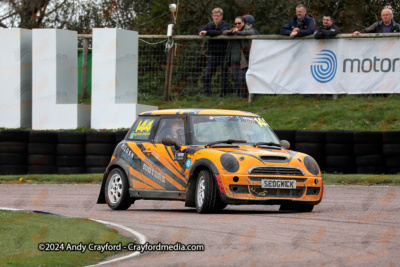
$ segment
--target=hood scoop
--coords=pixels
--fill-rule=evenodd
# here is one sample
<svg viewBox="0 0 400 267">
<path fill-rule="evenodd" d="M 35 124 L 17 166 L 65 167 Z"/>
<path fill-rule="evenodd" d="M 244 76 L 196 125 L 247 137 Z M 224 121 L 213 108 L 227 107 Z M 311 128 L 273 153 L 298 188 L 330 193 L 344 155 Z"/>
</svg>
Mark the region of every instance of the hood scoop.
<svg viewBox="0 0 400 267">
<path fill-rule="evenodd" d="M 263 155 L 259 157 L 261 158 L 261 159 L 266 162 L 278 162 L 282 163 L 287 162 L 289 161 L 287 157 L 283 156 L 267 155 Z"/>
</svg>

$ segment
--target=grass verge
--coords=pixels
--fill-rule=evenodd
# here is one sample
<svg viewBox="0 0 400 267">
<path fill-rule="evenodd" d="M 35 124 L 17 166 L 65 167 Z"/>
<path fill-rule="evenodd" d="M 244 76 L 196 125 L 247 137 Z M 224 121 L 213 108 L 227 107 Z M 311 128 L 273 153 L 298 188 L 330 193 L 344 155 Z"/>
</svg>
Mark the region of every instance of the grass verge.
<svg viewBox="0 0 400 267">
<path fill-rule="evenodd" d="M 53 242 L 60 243 L 64 242 L 65 246 L 69 242 L 72 244 L 88 244 L 92 243 L 99 244 L 117 244 L 121 242 L 123 246 L 133 241 L 129 238 L 118 234 L 117 230 L 109 228 L 102 224 L 87 219 L 71 218 L 67 218 L 23 212 L 13 212 L 0 210 L 0 265 L 21 266 L 83 266 L 96 263 L 105 259 L 106 257 L 121 252 L 107 252 L 101 253 L 97 251 L 89 251 L 88 249 L 83 253 L 76 251 L 58 251 L 54 252 L 44 251 L 39 251 L 38 246 L 39 243 Z"/>
<path fill-rule="evenodd" d="M 205 97 L 200 95 L 175 97 L 172 101 L 165 102 L 159 99 L 140 101 L 138 103 L 158 106 L 159 109 L 182 108 L 211 108 L 240 110 L 252 112 L 262 116 L 273 129 L 303 129 L 326 130 L 346 130 L 369 131 L 379 131 L 400 130 L 400 95 L 396 94 L 386 95 L 340 95 L 338 99 L 334 100 L 331 95 L 317 95 L 313 96 L 295 95 L 257 95 L 252 103 L 248 103 L 247 99 L 241 99 L 234 96 L 227 96 L 223 98 L 213 97 Z"/>
<path fill-rule="evenodd" d="M 85 174 L 63 175 L 58 175 L 22 175 L 0 176 L 0 183 L 15 184 L 25 184 L 40 183 L 49 184 L 72 183 L 101 183 L 103 178 L 103 174 Z M 351 185 L 393 185 L 400 186 L 400 174 L 394 175 L 378 174 L 331 174 L 323 173 L 324 184 L 333 184 L 340 185 L 338 184 Z"/>
<path fill-rule="evenodd" d="M 10 175 L 0 176 L 0 183 L 21 184 L 43 183 L 50 184 L 59 184 L 65 183 L 69 184 L 74 183 L 101 183 L 103 178 L 103 174 L 74 174 L 68 175 L 46 174 L 33 174 L 27 175 Z"/>
<path fill-rule="evenodd" d="M 395 175 L 391 175 L 379 174 L 381 175 L 373 174 L 345 174 L 347 175 L 341 174 L 323 174 L 324 183 L 328 185 L 336 185 L 340 184 L 345 185 L 368 185 L 366 186 L 375 185 L 389 185 L 400 186 L 400 174 Z"/>
</svg>

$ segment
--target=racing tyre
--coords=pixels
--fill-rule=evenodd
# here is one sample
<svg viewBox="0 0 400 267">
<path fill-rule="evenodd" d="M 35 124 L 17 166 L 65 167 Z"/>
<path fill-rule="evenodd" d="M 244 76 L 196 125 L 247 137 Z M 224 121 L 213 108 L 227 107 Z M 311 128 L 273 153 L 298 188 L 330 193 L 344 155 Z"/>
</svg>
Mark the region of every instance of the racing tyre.
<svg viewBox="0 0 400 267">
<path fill-rule="evenodd" d="M 210 213 L 214 211 L 216 206 L 217 198 L 217 187 L 214 180 L 209 171 L 205 170 L 201 170 L 198 176 L 196 187 L 195 196 L 195 206 L 198 213 Z"/>
<path fill-rule="evenodd" d="M 292 203 L 290 204 L 283 204 L 281 205 L 279 210 L 282 211 L 289 211 L 306 212 L 310 212 L 313 210 L 314 206 L 314 205 L 309 204 L 305 203 Z"/>
<path fill-rule="evenodd" d="M 120 169 L 113 169 L 110 173 L 107 178 L 105 189 L 105 198 L 108 205 L 111 209 L 116 210 L 125 210 L 129 208 L 132 202 L 129 196 L 129 187 L 127 179 L 125 173 Z"/>
<path fill-rule="evenodd" d="M 221 200 L 217 201 L 217 202 L 215 206 L 215 210 L 222 210 L 227 207 L 228 204 L 223 202 Z"/>
</svg>

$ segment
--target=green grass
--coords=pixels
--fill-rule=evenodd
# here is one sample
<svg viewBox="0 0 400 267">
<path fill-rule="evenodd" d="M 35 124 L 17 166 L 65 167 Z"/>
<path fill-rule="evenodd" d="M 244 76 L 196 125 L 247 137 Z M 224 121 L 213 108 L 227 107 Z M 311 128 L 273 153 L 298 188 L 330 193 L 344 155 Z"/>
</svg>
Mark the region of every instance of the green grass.
<svg viewBox="0 0 400 267">
<path fill-rule="evenodd" d="M 107 227 L 102 224 L 87 219 L 71 218 L 65 218 L 53 216 L 21 212 L 0 211 L 0 265 L 21 266 L 83 266 L 96 263 L 102 261 L 108 256 L 118 253 L 119 252 L 101 252 L 86 251 L 85 253 L 68 251 L 46 252 L 42 252 L 38 250 L 38 243 L 52 242 L 78 244 L 81 242 L 85 244 L 93 243 L 98 244 L 104 244 L 108 242 L 111 244 L 126 244 L 133 241 L 129 238 L 118 234 L 117 230 Z"/>
<path fill-rule="evenodd" d="M 223 98 L 215 97 L 208 98 L 201 96 L 180 96 L 176 97 L 171 101 L 165 102 L 161 100 L 153 100 L 141 101 L 141 104 L 156 105 L 159 109 L 182 108 L 207 108 L 230 109 L 248 111 L 261 115 L 269 124 L 274 129 L 304 129 L 327 130 L 347 130 L 370 131 L 377 131 L 400 130 L 400 95 L 393 94 L 388 96 L 370 95 L 371 96 L 357 95 L 344 95 L 335 100 L 330 96 L 318 96 L 306 97 L 302 95 L 256 95 L 253 101 L 250 105 L 246 99 L 242 99 L 232 96 Z"/>
<path fill-rule="evenodd" d="M 345 174 L 347 175 L 339 174 L 323 174 L 322 176 L 325 184 L 332 185 L 340 185 L 338 184 L 347 185 L 368 185 L 366 186 L 375 185 L 389 185 L 400 186 L 400 174 L 394 175 L 387 175 L 383 174 L 379 175 L 375 174 L 364 175 L 358 174 Z"/>
<path fill-rule="evenodd" d="M 67 175 L 45 174 L 31 174 L 27 175 L 8 175 L 0 176 L 0 183 L 10 183 L 21 184 L 25 183 L 30 184 L 35 183 L 58 184 L 66 183 L 68 184 L 77 183 L 101 183 L 103 178 L 103 174 L 75 174 Z"/>
<path fill-rule="evenodd" d="M 101 183 L 103 178 L 103 174 L 85 174 L 63 175 L 52 175 L 18 175 L 0 176 L 0 183 L 15 184 L 31 184 L 38 183 L 51 184 L 74 183 Z M 394 175 L 387 175 L 383 174 L 379 175 L 350 174 L 326 174 L 324 172 L 322 176 L 326 184 L 362 185 L 393 185 L 400 186 L 400 174 Z"/>
</svg>

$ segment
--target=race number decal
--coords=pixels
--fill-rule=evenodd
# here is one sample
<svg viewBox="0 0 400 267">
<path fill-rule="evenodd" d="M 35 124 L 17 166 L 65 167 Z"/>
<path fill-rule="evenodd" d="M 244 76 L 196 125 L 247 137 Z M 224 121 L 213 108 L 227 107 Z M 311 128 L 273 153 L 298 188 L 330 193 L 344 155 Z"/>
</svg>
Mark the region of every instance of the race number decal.
<svg viewBox="0 0 400 267">
<path fill-rule="evenodd" d="M 150 135 L 151 131 L 154 121 L 154 119 L 140 119 L 135 130 L 132 133 L 131 139 L 132 138 L 143 137 L 147 137 Z"/>
</svg>

